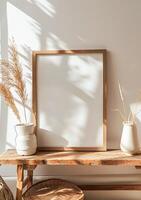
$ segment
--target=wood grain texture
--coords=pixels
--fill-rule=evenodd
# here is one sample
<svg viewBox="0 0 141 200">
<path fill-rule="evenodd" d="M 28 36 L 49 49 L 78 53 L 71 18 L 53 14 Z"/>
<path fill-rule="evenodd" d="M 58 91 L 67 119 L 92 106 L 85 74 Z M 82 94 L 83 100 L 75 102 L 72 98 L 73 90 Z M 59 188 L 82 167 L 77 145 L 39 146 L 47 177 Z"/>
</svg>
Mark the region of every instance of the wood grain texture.
<svg viewBox="0 0 141 200">
<path fill-rule="evenodd" d="M 110 190 L 110 191 L 113 190 L 137 190 L 135 191 L 141 190 L 141 184 L 129 184 L 131 185 L 127 184 L 119 184 L 121 185 L 117 184 L 113 184 L 115 185 L 79 185 L 77 186 L 83 190 L 90 191 L 92 191 L 97 190 L 95 191 L 103 190 L 107 190 L 105 191 Z"/>
<path fill-rule="evenodd" d="M 66 54 L 72 55 L 76 54 L 80 54 L 93 53 L 104 53 L 104 54 L 106 53 L 106 49 L 82 49 L 76 50 L 76 49 L 74 50 L 55 50 L 41 51 L 33 51 L 33 55 L 48 55 L 46 54 L 51 55 Z"/>
<path fill-rule="evenodd" d="M 27 178 L 28 180 L 27 185 L 27 189 L 30 188 L 33 183 L 33 170 L 27 170 Z"/>
<path fill-rule="evenodd" d="M 109 150 L 105 152 L 66 152 L 68 151 L 62 152 L 54 152 L 38 151 L 35 155 L 29 156 L 21 156 L 17 155 L 15 150 L 9 150 L 0 155 L 0 164 L 11 164 L 38 165 L 87 165 L 91 165 L 95 166 L 106 165 L 111 165 L 132 166 L 141 166 L 141 154 L 133 156 L 127 155 L 119 150 Z"/>
<path fill-rule="evenodd" d="M 18 165 L 17 168 L 17 187 L 16 196 L 16 200 L 21 200 L 22 198 L 22 194 L 24 182 L 24 168 L 22 164 L 20 165 Z"/>
</svg>

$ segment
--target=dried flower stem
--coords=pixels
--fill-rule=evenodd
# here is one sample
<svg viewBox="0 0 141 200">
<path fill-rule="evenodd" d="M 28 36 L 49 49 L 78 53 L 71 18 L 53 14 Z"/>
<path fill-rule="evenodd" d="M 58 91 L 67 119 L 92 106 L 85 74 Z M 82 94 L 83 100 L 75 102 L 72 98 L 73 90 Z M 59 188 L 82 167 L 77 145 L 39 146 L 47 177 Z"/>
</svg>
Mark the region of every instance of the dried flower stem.
<svg viewBox="0 0 141 200">
<path fill-rule="evenodd" d="M 123 107 L 124 117 L 126 120 L 126 114 L 125 103 L 123 94 L 121 86 L 119 81 L 118 80 L 119 91 L 122 104 Z"/>
<path fill-rule="evenodd" d="M 120 116 L 121 116 L 122 120 L 127 121 L 133 120 L 131 121 L 135 122 L 135 117 L 131 110 L 131 108 L 129 113 L 127 117 L 126 112 L 126 110 L 124 97 L 123 93 L 122 88 L 119 81 L 118 80 L 118 84 L 120 96 L 122 104 L 123 109 L 123 113 L 118 109 L 114 110 L 118 112 L 119 112 Z M 132 116 L 132 120 L 131 118 Z"/>
<path fill-rule="evenodd" d="M 4 96 L 7 103 L 12 109 L 15 114 L 20 121 L 20 118 L 18 110 L 14 102 L 13 92 L 12 91 L 16 92 L 16 93 L 21 101 L 22 105 L 23 105 L 23 109 L 25 121 L 27 123 L 26 109 L 27 97 L 26 89 L 25 84 L 23 77 L 22 67 L 19 61 L 18 53 L 16 47 L 16 45 L 14 40 L 13 38 L 10 44 L 10 50 L 9 55 L 10 53 L 10 59 L 7 61 L 2 59 L 0 62 L 1 69 L 0 76 L 2 80 L 0 94 L 2 94 Z"/>
<path fill-rule="evenodd" d="M 114 111 L 119 113 L 122 120 L 125 121 L 125 118 L 121 111 L 119 109 L 115 109 Z"/>
<path fill-rule="evenodd" d="M 7 87 L 1 83 L 0 84 L 0 92 L 3 97 L 4 97 L 5 101 L 6 102 L 9 107 L 10 105 L 10 107 L 15 114 L 18 120 L 21 121 L 19 114 L 19 112 L 15 104 L 12 93 L 10 92 L 9 88 L 5 88 Z"/>
<path fill-rule="evenodd" d="M 26 123 L 27 121 L 26 110 L 25 106 L 26 104 L 27 98 L 25 83 L 23 79 L 23 76 L 21 64 L 20 65 L 18 54 L 16 47 L 16 45 L 14 39 L 13 39 L 11 43 L 11 47 L 10 51 L 11 61 L 13 69 L 13 77 L 17 87 L 16 88 L 16 92 L 21 100 L 23 107 L 24 114 L 25 120 Z"/>
<path fill-rule="evenodd" d="M 132 115 L 132 111 L 131 110 L 128 116 L 128 120 L 129 122 Z"/>
</svg>

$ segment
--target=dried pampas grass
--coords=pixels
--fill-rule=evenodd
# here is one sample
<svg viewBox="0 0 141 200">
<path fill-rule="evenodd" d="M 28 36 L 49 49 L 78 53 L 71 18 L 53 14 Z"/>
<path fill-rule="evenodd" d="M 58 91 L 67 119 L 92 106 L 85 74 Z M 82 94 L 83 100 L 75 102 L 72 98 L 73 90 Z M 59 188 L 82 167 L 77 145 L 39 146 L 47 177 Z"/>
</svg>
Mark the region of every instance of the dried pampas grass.
<svg viewBox="0 0 141 200">
<path fill-rule="evenodd" d="M 1 83 L 0 84 L 0 94 L 4 97 L 5 101 L 6 102 L 8 106 L 10 106 L 12 110 L 15 114 L 18 120 L 20 121 L 19 111 L 18 110 L 15 104 L 11 91 L 10 92 L 9 88 L 5 88 L 7 87 Z"/>
<path fill-rule="evenodd" d="M 118 87 L 121 101 L 122 105 L 123 113 L 121 110 L 117 109 L 113 110 L 119 113 L 122 120 L 124 121 L 128 121 L 133 120 L 131 121 L 135 122 L 134 114 L 132 113 L 131 108 L 129 113 L 126 112 L 126 107 L 125 98 L 123 92 L 123 90 L 119 81 L 118 82 Z"/>
<path fill-rule="evenodd" d="M 21 119 L 19 115 L 19 112 L 15 104 L 15 103 L 12 90 L 13 91 L 16 92 L 20 100 L 22 105 L 23 105 L 25 121 L 27 122 L 26 112 L 25 105 L 26 107 L 27 97 L 25 82 L 23 78 L 23 73 L 21 64 L 20 64 L 17 50 L 16 45 L 14 39 L 12 39 L 12 41 L 10 43 L 10 48 L 9 55 L 10 53 L 10 58 L 7 62 L 7 60 L 0 60 L 1 71 L 0 72 L 2 82 L 0 85 L 0 93 L 3 97 L 4 96 L 6 102 L 10 107 L 13 111 L 14 113 L 17 117 L 20 122 L 21 120 Z"/>
</svg>

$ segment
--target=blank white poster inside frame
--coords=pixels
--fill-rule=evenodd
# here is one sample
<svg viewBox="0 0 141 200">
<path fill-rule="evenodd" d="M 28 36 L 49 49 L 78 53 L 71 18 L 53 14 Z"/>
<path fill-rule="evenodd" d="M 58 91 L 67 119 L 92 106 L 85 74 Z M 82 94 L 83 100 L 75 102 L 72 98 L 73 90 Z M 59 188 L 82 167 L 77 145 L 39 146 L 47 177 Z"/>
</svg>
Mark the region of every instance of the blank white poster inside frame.
<svg viewBox="0 0 141 200">
<path fill-rule="evenodd" d="M 67 150 L 90 151 L 106 151 L 106 92 L 106 50 L 59 50 L 57 51 L 43 51 L 33 52 L 33 111 L 36 116 L 36 132 L 38 140 L 38 146 L 48 150 Z"/>
</svg>

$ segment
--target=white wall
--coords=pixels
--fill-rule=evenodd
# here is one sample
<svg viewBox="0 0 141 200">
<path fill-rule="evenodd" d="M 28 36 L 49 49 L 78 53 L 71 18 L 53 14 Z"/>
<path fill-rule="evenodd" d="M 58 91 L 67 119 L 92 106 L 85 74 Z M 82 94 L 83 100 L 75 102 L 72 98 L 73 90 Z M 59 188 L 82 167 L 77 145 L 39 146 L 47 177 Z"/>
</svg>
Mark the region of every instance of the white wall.
<svg viewBox="0 0 141 200">
<path fill-rule="evenodd" d="M 120 80 L 122 86 L 127 97 L 127 105 L 133 106 L 141 95 L 141 46 L 141 0 L 51 0 L 2 0 L 0 3 L 1 29 L 1 56 L 7 58 L 8 39 L 14 36 L 20 52 L 21 59 L 25 66 L 25 73 L 28 77 L 28 83 L 31 84 L 30 77 L 31 73 L 28 62 L 31 58 L 31 50 L 61 49 L 83 49 L 106 48 L 108 51 L 108 82 L 109 86 L 108 105 L 108 148 L 119 148 L 122 125 L 118 114 L 112 111 L 116 108 L 121 108 L 121 104 L 118 91 L 117 80 Z M 68 176 L 65 178 L 78 182 L 83 181 L 88 182 L 101 180 L 107 182 L 116 180 L 121 181 L 140 180 L 141 176 L 132 176 L 132 174 L 139 174 L 141 170 L 136 170 L 132 168 L 127 169 L 119 167 L 118 168 L 108 167 L 95 168 L 91 167 L 84 167 L 50 167 L 49 168 L 43 167 L 36 170 L 36 175 L 44 177 L 46 174 L 60 176 Z M 13 127 L 15 120 L 12 113 L 7 108 L 3 102 L 1 102 L 0 131 L 0 151 L 4 150 L 5 146 L 12 148 L 15 144 L 15 133 Z M 88 194 L 90 200 L 96 197 L 98 199 L 140 199 L 141 192 L 97 192 Z M 0 174 L 5 177 L 9 184 L 14 183 L 15 167 L 1 167 Z M 137 119 L 138 131 L 141 140 L 141 123 L 138 114 Z"/>
</svg>

